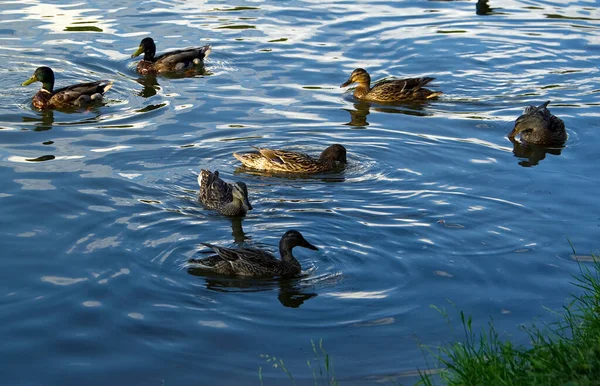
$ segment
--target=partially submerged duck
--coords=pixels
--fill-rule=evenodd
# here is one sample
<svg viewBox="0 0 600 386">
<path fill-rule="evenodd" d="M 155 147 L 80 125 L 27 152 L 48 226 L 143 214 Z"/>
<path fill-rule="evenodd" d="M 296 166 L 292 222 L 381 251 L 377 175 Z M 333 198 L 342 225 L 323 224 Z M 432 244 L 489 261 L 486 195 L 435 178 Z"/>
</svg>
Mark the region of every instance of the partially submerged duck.
<svg viewBox="0 0 600 386">
<path fill-rule="evenodd" d="M 251 168 L 281 172 L 311 174 L 325 172 L 333 170 L 339 166 L 347 163 L 346 150 L 344 146 L 337 144 L 330 146 L 323 151 L 318 159 L 302 153 L 296 152 L 263 148 L 256 148 L 259 153 L 247 153 L 243 154 L 233 153 L 234 157 L 243 163 L 243 165 Z"/>
<path fill-rule="evenodd" d="M 226 182 L 219 177 L 218 171 L 212 172 L 202 169 L 198 177 L 198 183 L 200 188 L 199 193 L 199 201 L 208 208 L 215 210 L 224 215 L 229 216 L 242 216 L 246 214 L 248 210 L 253 210 L 248 198 L 248 192 L 246 184 L 242 182 L 236 182 L 232 184 Z"/>
<path fill-rule="evenodd" d="M 298 246 L 314 250 L 318 250 L 318 248 L 306 241 L 300 232 L 293 230 L 289 230 L 283 235 L 279 243 L 279 248 L 281 259 L 277 259 L 273 254 L 263 250 L 251 248 L 237 248 L 237 249 L 222 247 L 207 243 L 201 243 L 213 250 L 217 254 L 201 259 L 190 259 L 189 262 L 201 265 L 209 271 L 225 275 L 231 275 L 265 277 L 272 276 L 289 277 L 296 276 L 301 273 L 301 266 L 297 259 L 293 256 L 292 251 L 294 247 Z"/>
<path fill-rule="evenodd" d="M 435 79 L 431 77 L 411 78 L 395 80 L 384 80 L 377 83 L 371 88 L 370 85 L 371 79 L 367 71 L 361 68 L 357 68 L 352 73 L 348 80 L 339 87 L 345 87 L 353 83 L 359 84 L 354 91 L 354 97 L 360 100 L 389 103 L 392 102 L 406 101 L 427 100 L 435 98 L 443 94 L 439 91 L 435 92 L 423 87 Z"/>
<path fill-rule="evenodd" d="M 55 108 L 77 108 L 101 101 L 104 95 L 112 86 L 113 82 L 106 80 L 77 84 L 54 90 L 54 84 L 55 80 L 54 73 L 49 67 L 39 67 L 29 79 L 21 84 L 25 86 L 37 81 L 42 82 L 42 88 L 33 96 L 32 101 L 33 106 L 39 109 Z"/>
<path fill-rule="evenodd" d="M 525 109 L 523 114 L 516 119 L 514 129 L 507 136 L 512 140 L 519 134 L 521 139 L 527 143 L 546 146 L 562 146 L 567 139 L 567 135 L 564 123 L 561 119 L 552 114 L 547 108 L 550 102 L 549 100 L 539 106 L 529 106 Z"/>
<path fill-rule="evenodd" d="M 137 65 L 137 72 L 143 75 L 161 73 L 181 70 L 196 66 L 203 64 L 203 60 L 210 54 L 211 50 L 210 44 L 202 47 L 197 47 L 167 52 L 156 57 L 156 46 L 152 38 L 148 37 L 142 40 L 136 52 L 131 55 L 135 58 L 144 52 L 144 57 Z"/>
</svg>

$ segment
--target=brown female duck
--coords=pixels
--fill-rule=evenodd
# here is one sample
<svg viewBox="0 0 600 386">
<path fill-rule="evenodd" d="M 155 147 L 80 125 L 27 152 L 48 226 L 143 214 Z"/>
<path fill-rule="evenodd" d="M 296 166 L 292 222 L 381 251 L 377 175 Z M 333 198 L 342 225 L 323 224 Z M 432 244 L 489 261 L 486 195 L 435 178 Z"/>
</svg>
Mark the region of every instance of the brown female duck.
<svg viewBox="0 0 600 386">
<path fill-rule="evenodd" d="M 245 183 L 241 182 L 236 182 L 232 184 L 226 182 L 219 177 L 218 171 L 212 172 L 202 169 L 198 177 L 199 189 L 199 201 L 208 208 L 215 210 L 224 215 L 229 216 L 244 216 L 248 210 L 253 210 L 248 198 L 248 191 Z"/>
<path fill-rule="evenodd" d="M 334 144 L 325 149 L 317 159 L 303 153 L 280 150 L 275 150 L 264 148 L 256 148 L 259 153 L 247 153 L 243 154 L 233 153 L 234 157 L 242 162 L 243 165 L 251 168 L 278 172 L 311 174 L 325 172 L 335 169 L 339 166 L 347 163 L 346 150 L 344 146 L 338 144 Z"/>
<path fill-rule="evenodd" d="M 388 103 L 394 102 L 407 101 L 427 100 L 435 98 L 443 94 L 441 92 L 435 92 L 423 87 L 435 79 L 431 77 L 413 78 L 394 80 L 384 80 L 377 83 L 371 89 L 370 85 L 371 79 L 367 71 L 361 68 L 357 68 L 352 73 L 349 79 L 339 87 L 345 87 L 353 83 L 359 83 L 354 92 L 354 97 L 360 100 Z"/>
<path fill-rule="evenodd" d="M 144 52 L 144 58 L 137 65 L 137 72 L 143 75 L 156 74 L 167 72 L 178 71 L 203 64 L 203 60 L 210 54 L 211 50 L 210 44 L 202 47 L 189 48 L 165 53 L 156 57 L 156 46 L 152 38 L 148 37 L 141 41 L 137 51 L 131 55 L 135 58 Z"/>
<path fill-rule="evenodd" d="M 318 248 L 306 241 L 300 232 L 293 230 L 289 230 L 283 235 L 279 243 L 279 248 L 281 259 L 277 259 L 273 254 L 263 250 L 251 248 L 241 248 L 235 249 L 223 247 L 207 243 L 201 243 L 213 250 L 217 254 L 201 259 L 189 259 L 190 263 L 200 264 L 204 268 L 213 272 L 225 275 L 253 276 L 258 277 L 276 276 L 285 277 L 297 276 L 301 271 L 301 266 L 297 259 L 293 256 L 292 251 L 294 247 L 298 246 L 314 250 L 318 250 Z"/>
<path fill-rule="evenodd" d="M 529 106 L 525 109 L 523 114 L 516 119 L 514 129 L 507 135 L 512 141 L 519 133 L 522 140 L 528 143 L 533 144 L 547 146 L 562 146 L 567 139 L 567 135 L 564 123 L 561 119 L 552 114 L 547 107 L 551 101 L 547 101 L 539 106 Z"/>
<path fill-rule="evenodd" d="M 101 101 L 104 95 L 112 86 L 113 81 L 104 80 L 93 82 L 77 84 L 54 90 L 54 84 L 55 80 L 54 73 L 49 67 L 39 67 L 29 79 L 21 85 L 26 86 L 34 82 L 38 81 L 42 83 L 42 88 L 36 93 L 32 99 L 33 106 L 39 109 L 44 109 L 51 108 L 55 109 L 66 108 L 78 108 L 92 103 Z"/>
</svg>

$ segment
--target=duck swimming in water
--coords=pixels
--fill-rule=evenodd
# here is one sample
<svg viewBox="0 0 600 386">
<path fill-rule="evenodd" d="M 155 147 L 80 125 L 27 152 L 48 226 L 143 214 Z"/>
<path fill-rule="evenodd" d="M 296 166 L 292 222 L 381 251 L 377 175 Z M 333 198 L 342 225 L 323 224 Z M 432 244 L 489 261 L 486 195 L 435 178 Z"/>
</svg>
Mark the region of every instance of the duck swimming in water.
<svg viewBox="0 0 600 386">
<path fill-rule="evenodd" d="M 45 109 L 76 108 L 85 106 L 95 102 L 101 102 L 104 95 L 112 86 L 113 82 L 106 80 L 77 84 L 54 90 L 55 75 L 52 69 L 48 67 L 39 67 L 29 79 L 21 84 L 25 86 L 37 81 L 42 82 L 42 88 L 33 96 L 32 101 L 33 106 L 39 109 Z"/>
<path fill-rule="evenodd" d="M 359 83 L 354 92 L 354 97 L 360 100 L 386 103 L 406 101 L 430 100 L 444 94 L 441 92 L 435 92 L 423 87 L 435 79 L 431 77 L 411 78 L 395 80 L 384 80 L 377 83 L 371 88 L 370 85 L 371 79 L 367 71 L 361 68 L 357 68 L 352 73 L 349 79 L 339 87 L 345 87 L 353 83 Z"/>
<path fill-rule="evenodd" d="M 241 248 L 235 249 L 223 247 L 207 243 L 201 243 L 213 250 L 217 254 L 201 259 L 189 259 L 190 263 L 198 264 L 209 271 L 225 275 L 232 275 L 262 277 L 276 276 L 283 277 L 291 277 L 296 276 L 301 273 L 301 266 L 297 259 L 293 256 L 292 251 L 294 247 L 298 246 L 314 250 L 318 250 L 318 248 L 306 241 L 300 232 L 295 230 L 290 230 L 283 235 L 279 243 L 279 248 L 281 259 L 277 259 L 273 254 L 263 250 L 251 248 Z"/>
<path fill-rule="evenodd" d="M 563 146 L 567 139 L 567 135 L 564 123 L 561 119 L 552 114 L 547 108 L 550 102 L 549 100 L 539 106 L 529 106 L 525 109 L 523 114 L 516 119 L 514 129 L 509 133 L 508 138 L 512 140 L 519 134 L 521 139 L 527 143 L 546 146 Z"/>
<path fill-rule="evenodd" d="M 228 216 L 244 216 L 248 210 L 253 210 L 248 198 L 248 191 L 245 183 L 241 182 L 236 182 L 232 184 L 226 182 L 219 177 L 219 171 L 213 173 L 208 170 L 202 169 L 198 175 L 199 193 L 199 201 L 206 207 L 217 211 L 221 214 Z"/>
<path fill-rule="evenodd" d="M 156 74 L 167 72 L 177 71 L 189 68 L 203 64 L 203 60 L 210 54 L 211 50 L 210 44 L 202 47 L 196 47 L 173 51 L 156 56 L 156 46 L 154 40 L 149 37 L 145 37 L 141 42 L 136 52 L 130 56 L 137 57 L 144 52 L 144 57 L 137 65 L 137 72 L 143 75 Z"/>
<path fill-rule="evenodd" d="M 321 154 L 319 158 L 314 158 L 303 153 L 280 150 L 275 150 L 264 148 L 256 148 L 259 153 L 247 153 L 243 154 L 233 153 L 234 157 L 242 162 L 245 166 L 256 169 L 280 172 L 310 174 L 326 172 L 336 169 L 339 166 L 347 163 L 346 149 L 343 145 L 335 144 L 326 148 Z"/>
</svg>

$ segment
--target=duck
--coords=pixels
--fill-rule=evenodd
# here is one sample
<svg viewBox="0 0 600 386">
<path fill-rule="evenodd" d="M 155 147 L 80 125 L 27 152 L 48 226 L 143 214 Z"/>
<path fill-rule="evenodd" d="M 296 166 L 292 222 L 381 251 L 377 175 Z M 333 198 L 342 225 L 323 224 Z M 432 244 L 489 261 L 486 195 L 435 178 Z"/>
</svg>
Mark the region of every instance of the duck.
<svg viewBox="0 0 600 386">
<path fill-rule="evenodd" d="M 259 153 L 233 153 L 233 156 L 240 161 L 244 166 L 256 169 L 280 172 L 310 174 L 326 172 L 331 171 L 347 163 L 346 148 L 339 144 L 333 144 L 323 151 L 318 159 L 302 153 L 289 151 L 255 147 Z"/>
<path fill-rule="evenodd" d="M 144 53 L 144 57 L 137 65 L 137 72 L 143 75 L 156 74 L 181 70 L 196 66 L 203 64 L 203 60 L 210 54 L 212 46 L 208 45 L 167 52 L 156 57 L 156 46 L 154 41 L 150 36 L 142 39 L 138 48 L 130 57 L 136 57 Z"/>
<path fill-rule="evenodd" d="M 54 90 L 55 75 L 52 69 L 44 66 L 36 69 L 34 73 L 29 79 L 22 83 L 22 86 L 26 86 L 34 82 L 38 81 L 42 83 L 42 88 L 32 97 L 32 103 L 35 108 L 44 109 L 77 108 L 101 101 L 104 95 L 112 86 L 114 82 L 107 80 L 101 80 L 93 82 L 83 83 L 77 84 Z"/>
<path fill-rule="evenodd" d="M 221 179 L 218 171 L 212 172 L 202 168 L 198 176 L 199 192 L 199 200 L 205 207 L 215 210 L 223 215 L 230 216 L 244 216 L 248 211 L 253 209 L 248 198 L 248 190 L 246 184 L 243 182 L 228 183 Z"/>
<path fill-rule="evenodd" d="M 214 273 L 225 275 L 255 277 L 270 277 L 274 276 L 285 277 L 293 277 L 301 274 L 301 265 L 292 253 L 293 248 L 298 246 L 317 251 L 319 249 L 307 241 L 299 231 L 295 230 L 288 230 L 281 238 L 279 244 L 280 259 L 278 259 L 272 254 L 264 250 L 252 248 L 228 248 L 206 243 L 200 243 L 210 249 L 216 254 L 205 258 L 188 260 L 189 263 L 201 265 L 205 269 Z"/>
<path fill-rule="evenodd" d="M 367 101 L 389 103 L 404 101 L 420 101 L 433 99 L 443 94 L 441 91 L 432 91 L 423 87 L 436 78 L 430 77 L 411 78 L 395 80 L 384 80 L 377 83 L 371 88 L 370 85 L 371 79 L 367 71 L 361 68 L 357 68 L 352 73 L 347 81 L 340 85 L 341 89 L 353 83 L 359 83 L 353 93 L 355 98 L 360 100 Z"/>
<path fill-rule="evenodd" d="M 517 118 L 513 130 L 509 133 L 508 138 L 512 141 L 518 134 L 523 141 L 530 144 L 546 146 L 563 146 L 567 139 L 567 135 L 563 120 L 553 115 L 547 107 L 552 101 L 547 101 L 537 107 L 533 105 L 526 107 L 522 115 Z"/>
</svg>

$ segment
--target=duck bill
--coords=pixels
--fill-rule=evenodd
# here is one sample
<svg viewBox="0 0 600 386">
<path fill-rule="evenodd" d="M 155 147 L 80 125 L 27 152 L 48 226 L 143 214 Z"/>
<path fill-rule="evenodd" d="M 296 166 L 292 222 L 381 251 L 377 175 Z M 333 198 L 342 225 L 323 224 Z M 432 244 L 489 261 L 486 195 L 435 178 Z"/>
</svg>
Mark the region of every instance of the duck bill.
<svg viewBox="0 0 600 386">
<path fill-rule="evenodd" d="M 138 56 L 144 52 L 144 48 L 143 46 L 139 46 L 137 50 L 138 51 L 136 51 L 131 55 L 132 59 L 133 57 L 137 57 Z"/>
<path fill-rule="evenodd" d="M 252 210 L 253 208 L 248 199 L 249 198 L 244 198 L 243 202 L 243 206 L 247 209 L 245 210 Z"/>
<path fill-rule="evenodd" d="M 300 246 L 313 250 L 319 250 L 318 248 L 311 244 L 307 241 L 304 239 L 300 245 Z"/>
<path fill-rule="evenodd" d="M 508 134 L 508 138 L 511 139 L 513 139 L 518 135 L 519 131 L 516 127 Z"/>
<path fill-rule="evenodd" d="M 22 86 L 26 86 L 30 84 L 35 82 L 36 80 L 35 76 L 31 76 L 29 79 L 22 83 Z"/>
<path fill-rule="evenodd" d="M 346 87 L 352 83 L 353 83 L 351 78 L 347 80 L 347 81 L 340 85 L 340 88 Z"/>
</svg>

